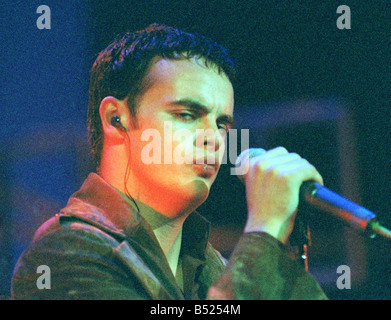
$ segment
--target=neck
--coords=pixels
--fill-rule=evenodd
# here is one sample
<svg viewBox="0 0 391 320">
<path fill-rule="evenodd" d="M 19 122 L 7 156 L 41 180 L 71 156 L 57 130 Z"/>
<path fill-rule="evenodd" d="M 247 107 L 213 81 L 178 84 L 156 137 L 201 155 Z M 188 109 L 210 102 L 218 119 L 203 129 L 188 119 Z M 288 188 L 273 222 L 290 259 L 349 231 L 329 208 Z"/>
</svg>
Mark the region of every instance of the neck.
<svg viewBox="0 0 391 320">
<path fill-rule="evenodd" d="M 149 224 L 151 227 L 166 257 L 167 261 L 174 276 L 176 275 L 178 264 L 182 240 L 182 230 L 183 224 L 187 216 L 182 215 L 172 218 L 166 216 L 159 213 L 150 207 L 136 200 L 136 202 L 140 210 L 140 213 Z"/>
<path fill-rule="evenodd" d="M 157 238 L 162 248 L 163 252 L 167 255 L 172 249 L 175 245 L 179 238 L 180 241 L 183 224 L 185 220 L 188 215 L 180 215 L 173 217 L 168 217 L 158 212 L 152 208 L 145 204 L 137 200 L 135 200 L 140 210 L 140 214 L 148 223 L 151 227 Z"/>
<path fill-rule="evenodd" d="M 140 215 L 147 221 L 154 233 L 166 257 L 168 263 L 174 276 L 175 276 L 177 268 L 181 246 L 183 223 L 188 215 L 181 215 L 171 218 L 161 214 L 152 208 L 138 200 L 134 200 L 138 206 Z M 124 193 L 119 190 L 117 190 L 126 198 L 128 202 L 133 202 Z"/>
<path fill-rule="evenodd" d="M 176 274 L 181 247 L 182 239 L 182 224 L 177 224 L 172 223 L 163 225 L 159 228 L 154 230 L 155 235 L 158 241 L 161 246 L 174 277 Z"/>
</svg>

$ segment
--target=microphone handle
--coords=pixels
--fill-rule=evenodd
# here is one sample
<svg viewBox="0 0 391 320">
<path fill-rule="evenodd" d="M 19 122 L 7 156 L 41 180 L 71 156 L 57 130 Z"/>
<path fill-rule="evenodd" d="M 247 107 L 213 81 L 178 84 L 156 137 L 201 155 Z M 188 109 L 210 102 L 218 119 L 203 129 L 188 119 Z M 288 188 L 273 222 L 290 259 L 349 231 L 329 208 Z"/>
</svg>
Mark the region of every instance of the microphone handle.
<svg viewBox="0 0 391 320">
<path fill-rule="evenodd" d="M 309 206 L 329 213 L 343 221 L 356 230 L 366 233 L 371 237 L 375 237 L 375 232 L 372 228 L 372 225 L 377 222 L 377 219 L 375 213 L 347 199 L 323 186 L 320 184 L 313 181 L 305 181 L 300 188 L 300 201 Z"/>
</svg>

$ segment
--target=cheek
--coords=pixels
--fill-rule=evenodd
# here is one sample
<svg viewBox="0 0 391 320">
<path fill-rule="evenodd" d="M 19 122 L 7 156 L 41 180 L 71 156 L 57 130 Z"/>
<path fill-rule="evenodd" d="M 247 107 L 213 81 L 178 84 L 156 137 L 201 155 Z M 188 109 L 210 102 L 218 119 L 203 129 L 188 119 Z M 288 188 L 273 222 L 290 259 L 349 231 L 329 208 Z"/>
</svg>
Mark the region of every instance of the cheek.
<svg viewBox="0 0 391 320">
<path fill-rule="evenodd" d="M 132 163 L 134 167 L 141 167 L 145 165 L 156 166 L 161 167 L 165 165 L 169 166 L 164 169 L 169 171 L 170 167 L 175 167 L 175 164 L 189 164 L 193 163 L 194 156 L 194 135 L 189 132 L 191 131 L 177 130 L 174 133 L 170 130 L 145 129 L 137 132 L 133 132 L 130 142 L 130 155 Z"/>
<path fill-rule="evenodd" d="M 168 152 L 172 151 L 172 159 L 173 163 L 178 164 L 185 164 L 183 163 L 189 164 L 193 163 L 193 160 L 196 155 L 194 155 L 194 141 L 195 137 L 190 131 L 182 129 L 175 131 L 173 135 L 171 141 L 169 138 L 164 140 L 166 144 L 163 149 Z M 172 148 L 172 150 L 167 150 L 167 147 Z"/>
</svg>

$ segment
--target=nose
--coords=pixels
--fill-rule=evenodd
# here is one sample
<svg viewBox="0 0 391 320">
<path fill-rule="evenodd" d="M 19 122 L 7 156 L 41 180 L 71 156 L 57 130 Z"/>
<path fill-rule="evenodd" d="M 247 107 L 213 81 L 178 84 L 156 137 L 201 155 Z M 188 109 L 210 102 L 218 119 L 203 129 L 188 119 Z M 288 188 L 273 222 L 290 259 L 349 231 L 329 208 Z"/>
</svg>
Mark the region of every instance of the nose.
<svg viewBox="0 0 391 320">
<path fill-rule="evenodd" d="M 215 121 L 211 124 L 208 120 L 208 125 L 205 125 L 201 128 L 197 129 L 196 138 L 196 145 L 198 149 L 202 149 L 206 150 L 210 152 L 216 152 L 224 145 L 225 131 L 218 128 Z"/>
</svg>

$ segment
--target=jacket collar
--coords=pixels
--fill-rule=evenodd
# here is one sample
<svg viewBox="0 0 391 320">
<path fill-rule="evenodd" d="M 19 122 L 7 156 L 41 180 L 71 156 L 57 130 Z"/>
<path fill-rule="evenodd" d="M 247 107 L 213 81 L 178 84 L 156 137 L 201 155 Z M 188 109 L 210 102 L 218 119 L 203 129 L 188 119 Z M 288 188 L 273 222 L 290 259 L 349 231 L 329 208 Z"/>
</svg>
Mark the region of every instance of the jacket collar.
<svg viewBox="0 0 391 320">
<path fill-rule="evenodd" d="M 72 216 L 98 227 L 103 230 L 115 236 L 123 239 L 130 238 L 139 238 L 140 234 L 151 238 L 157 241 L 151 229 L 146 221 L 137 211 L 136 206 L 126 199 L 114 188 L 96 173 L 90 173 L 79 190 L 72 195 L 65 208 L 61 210 L 61 213 Z M 187 252 L 198 258 L 203 257 L 208 240 L 210 225 L 208 221 L 196 212 L 194 212 L 185 220 L 183 231 L 184 237 L 184 247 Z M 185 241 L 187 239 L 191 241 Z"/>
</svg>

